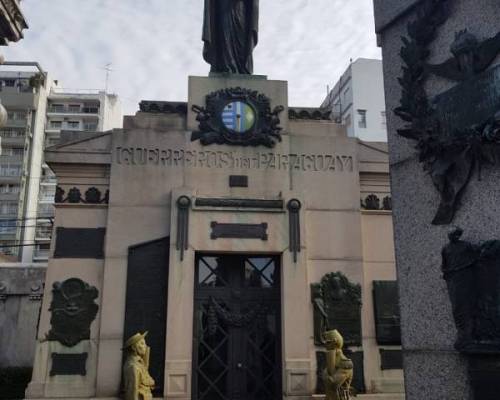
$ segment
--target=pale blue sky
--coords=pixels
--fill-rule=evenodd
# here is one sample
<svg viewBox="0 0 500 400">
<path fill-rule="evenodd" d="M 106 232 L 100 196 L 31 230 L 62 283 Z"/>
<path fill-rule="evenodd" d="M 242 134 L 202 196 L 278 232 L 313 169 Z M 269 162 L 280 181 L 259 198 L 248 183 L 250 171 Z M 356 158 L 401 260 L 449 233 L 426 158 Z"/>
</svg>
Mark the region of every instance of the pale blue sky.
<svg viewBox="0 0 500 400">
<path fill-rule="evenodd" d="M 30 27 L 22 41 L 1 49 L 8 61 L 38 61 L 51 76 L 61 82 L 63 87 L 96 89 L 104 87 L 105 78 L 104 65 L 111 62 L 113 70 L 109 82 L 109 89 L 121 96 L 125 114 L 136 113 L 140 99 L 182 101 L 187 99 L 187 75 L 208 75 L 209 66 L 203 61 L 201 35 L 203 0 L 22 0 L 22 8 Z M 260 32 L 259 43 L 254 53 L 254 73 L 266 75 L 271 79 L 289 80 L 289 104 L 297 106 L 319 106 L 326 94 L 326 85 L 334 83 L 347 66 L 350 58 L 355 59 L 359 57 L 380 58 L 374 33 L 372 0 L 260 0 Z"/>
</svg>

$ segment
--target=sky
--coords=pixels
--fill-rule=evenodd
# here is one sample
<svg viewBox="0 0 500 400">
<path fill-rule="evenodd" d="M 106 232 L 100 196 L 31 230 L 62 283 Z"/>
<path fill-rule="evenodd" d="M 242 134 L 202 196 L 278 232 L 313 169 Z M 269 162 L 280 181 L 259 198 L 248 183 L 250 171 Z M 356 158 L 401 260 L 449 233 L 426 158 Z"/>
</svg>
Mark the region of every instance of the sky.
<svg viewBox="0 0 500 400">
<path fill-rule="evenodd" d="M 187 76 L 192 75 L 207 76 L 210 66 L 203 61 L 201 36 L 203 8 L 203 0 L 22 0 L 21 6 L 29 26 L 24 32 L 24 39 L 1 50 L 7 61 L 36 61 L 66 89 L 104 89 L 106 82 L 105 64 L 111 63 L 107 90 L 119 94 L 125 114 L 135 114 L 140 100 L 187 101 Z M 365 58 L 381 58 L 374 32 L 372 0 L 260 0 L 259 43 L 254 52 L 254 74 L 268 75 L 268 79 L 287 80 L 289 85 L 289 103 L 293 106 L 319 106 L 326 95 L 327 85 L 332 86 L 349 64 L 350 59 Z"/>
</svg>

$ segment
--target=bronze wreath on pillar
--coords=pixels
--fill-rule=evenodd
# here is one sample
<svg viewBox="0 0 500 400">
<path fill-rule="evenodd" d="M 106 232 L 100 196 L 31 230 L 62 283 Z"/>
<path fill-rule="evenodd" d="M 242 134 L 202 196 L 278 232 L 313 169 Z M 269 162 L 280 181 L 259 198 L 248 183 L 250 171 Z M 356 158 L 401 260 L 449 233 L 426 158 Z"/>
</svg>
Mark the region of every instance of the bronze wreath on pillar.
<svg viewBox="0 0 500 400">
<path fill-rule="evenodd" d="M 500 140 L 500 90 L 492 84 L 500 77 L 500 67 L 488 68 L 500 51 L 500 33 L 493 37 L 480 42 L 474 35 L 465 30 L 456 33 L 455 40 L 449 48 L 453 56 L 441 64 L 433 65 L 426 63 L 431 53 L 429 47 L 435 38 L 438 28 L 448 20 L 451 0 L 425 0 L 420 8 L 417 19 L 409 23 L 407 28 L 408 37 L 402 37 L 403 45 L 400 53 L 404 64 L 402 77 L 398 79 L 402 89 L 402 95 L 399 107 L 393 112 L 407 123 L 404 128 L 397 131 L 399 135 L 416 141 L 419 154 L 419 160 L 431 177 L 433 184 L 440 194 L 441 201 L 432 223 L 438 225 L 450 223 L 453 219 L 461 197 L 476 166 L 480 177 L 482 165 L 497 163 Z M 429 100 L 425 89 L 426 81 L 432 74 L 458 83 L 451 88 Z M 473 103 L 474 111 L 470 110 Z"/>
</svg>

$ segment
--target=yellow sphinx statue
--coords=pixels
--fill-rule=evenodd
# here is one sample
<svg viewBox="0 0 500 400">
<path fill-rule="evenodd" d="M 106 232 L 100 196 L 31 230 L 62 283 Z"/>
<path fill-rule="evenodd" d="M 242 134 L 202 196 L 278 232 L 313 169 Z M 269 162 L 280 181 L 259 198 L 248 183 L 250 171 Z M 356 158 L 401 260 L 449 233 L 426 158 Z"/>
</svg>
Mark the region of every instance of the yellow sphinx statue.
<svg viewBox="0 0 500 400">
<path fill-rule="evenodd" d="M 337 330 L 329 330 L 324 333 L 323 338 L 327 350 L 326 357 L 326 367 L 323 373 L 323 379 L 325 387 L 326 400 L 350 400 L 350 388 L 353 377 L 353 364 L 351 360 L 345 356 L 342 350 L 343 344 L 343 338 Z"/>
<path fill-rule="evenodd" d="M 127 340 L 123 349 L 126 354 L 126 360 L 123 369 L 123 377 L 125 394 L 124 397 L 125 400 L 152 400 L 152 389 L 154 388 L 155 382 L 148 372 L 150 349 L 146 344 L 145 339 L 147 332 L 143 334 L 137 333 Z"/>
</svg>

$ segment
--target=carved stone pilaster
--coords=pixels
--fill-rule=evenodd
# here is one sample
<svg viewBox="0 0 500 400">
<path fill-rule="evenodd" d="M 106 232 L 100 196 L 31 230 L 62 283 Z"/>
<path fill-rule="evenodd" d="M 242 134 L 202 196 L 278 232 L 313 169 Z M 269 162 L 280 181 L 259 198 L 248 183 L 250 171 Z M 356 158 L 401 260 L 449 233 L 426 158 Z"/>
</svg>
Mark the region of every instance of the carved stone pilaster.
<svg viewBox="0 0 500 400">
<path fill-rule="evenodd" d="M 186 196 L 180 196 L 177 201 L 178 210 L 177 223 L 177 236 L 176 247 L 179 252 L 180 250 L 180 258 L 182 262 L 184 255 L 184 251 L 188 249 L 189 227 L 189 210 L 191 203 L 191 199 Z"/>
<path fill-rule="evenodd" d="M 300 225 L 300 216 L 301 202 L 296 199 L 291 199 L 287 204 L 287 208 L 289 212 L 289 249 L 293 254 L 293 258 L 294 262 L 297 262 L 297 255 L 301 250 Z"/>
</svg>

